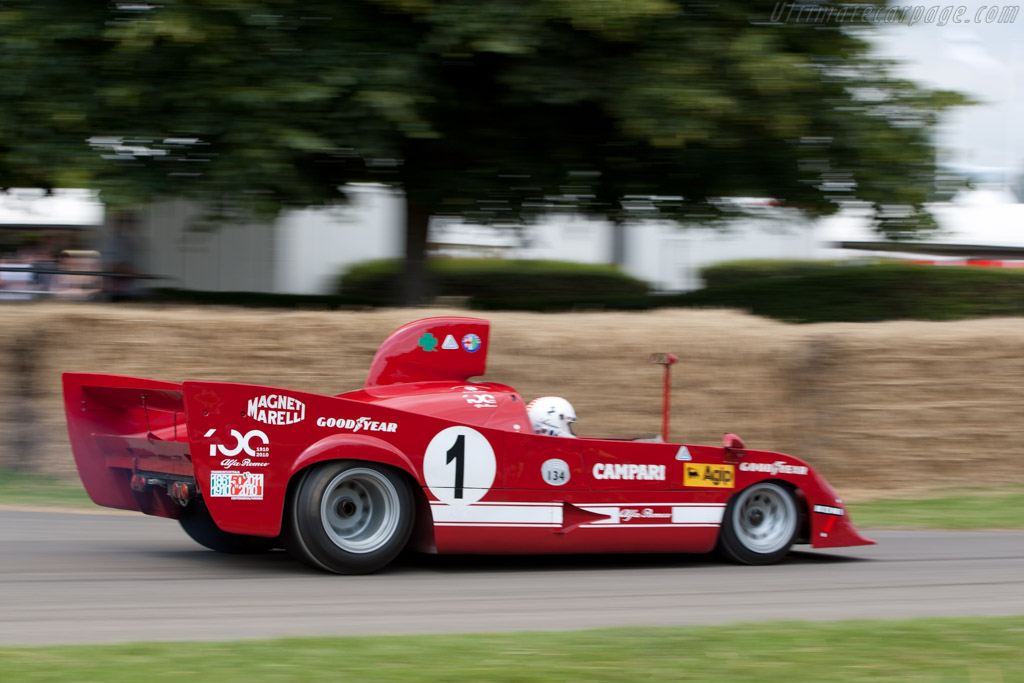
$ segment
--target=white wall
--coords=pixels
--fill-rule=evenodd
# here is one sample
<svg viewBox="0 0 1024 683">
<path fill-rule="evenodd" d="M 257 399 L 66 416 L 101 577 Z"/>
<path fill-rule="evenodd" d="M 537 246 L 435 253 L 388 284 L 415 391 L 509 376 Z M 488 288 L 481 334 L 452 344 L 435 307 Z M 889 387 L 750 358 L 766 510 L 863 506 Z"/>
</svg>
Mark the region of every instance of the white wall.
<svg viewBox="0 0 1024 683">
<path fill-rule="evenodd" d="M 738 259 L 813 258 L 814 244 L 810 223 L 788 214 L 760 219 L 745 218 L 736 222 L 727 230 L 698 227 L 685 227 L 669 222 L 648 221 L 629 224 L 625 230 L 625 272 L 648 282 L 660 291 L 683 291 L 701 288 L 700 269 L 709 264 Z M 518 254 L 525 257 L 589 263 L 610 263 L 612 258 L 612 226 L 609 222 L 557 216 L 527 228 L 529 246 Z"/>
<path fill-rule="evenodd" d="M 625 272 L 648 282 L 656 289 L 664 291 L 685 291 L 701 288 L 700 268 L 714 263 L 743 259 L 814 258 L 815 241 L 810 223 L 793 212 L 775 208 L 752 209 L 753 216 L 747 216 L 732 223 L 728 229 L 685 227 L 669 222 L 648 221 L 626 225 L 626 255 Z M 612 225 L 608 222 L 567 215 L 556 215 L 524 227 L 514 241 L 506 234 L 488 227 L 460 224 L 433 231 L 432 239 L 441 254 L 457 254 L 459 245 L 468 255 L 483 255 L 489 245 L 501 257 L 558 260 L 583 263 L 610 263 L 612 259 Z"/>
<path fill-rule="evenodd" d="M 399 257 L 404 249 L 403 206 L 402 197 L 380 186 L 349 187 L 351 204 L 343 206 L 283 212 L 275 222 L 222 223 L 206 227 L 200 205 L 183 200 L 164 201 L 148 206 L 141 214 L 139 263 L 143 271 L 168 278 L 155 281 L 155 285 L 197 290 L 266 292 L 298 294 L 326 294 L 332 292 L 337 278 L 345 267 L 364 260 Z"/>
<path fill-rule="evenodd" d="M 400 257 L 404 250 L 404 201 L 400 195 L 386 188 L 374 186 L 351 186 L 346 189 L 351 201 L 345 206 L 286 212 L 277 222 L 276 245 L 276 279 L 274 285 L 276 292 L 302 294 L 325 294 L 333 291 L 338 277 L 347 267 L 364 260 Z"/>
<path fill-rule="evenodd" d="M 168 278 L 154 281 L 154 286 L 213 291 L 239 291 L 272 292 L 275 280 L 274 243 L 275 227 L 269 223 L 225 223 L 203 228 L 203 214 L 200 205 L 183 200 L 172 200 L 149 205 L 140 215 L 140 264 L 144 272 Z"/>
<path fill-rule="evenodd" d="M 285 212 L 274 224 L 224 225 L 209 231 L 188 230 L 202 219 L 198 207 L 181 200 L 153 205 L 145 213 L 149 273 L 174 276 L 164 285 L 203 290 L 323 294 L 333 291 L 338 276 L 349 266 L 365 260 L 400 257 L 404 249 L 404 202 L 400 194 L 379 186 L 348 187 L 351 199 L 349 205 Z M 730 260 L 760 258 L 814 258 L 815 242 L 809 223 L 783 210 L 772 208 L 739 218 L 728 230 L 695 227 L 683 228 L 673 223 L 652 221 L 626 226 L 626 272 L 664 291 L 684 291 L 701 287 L 699 271 L 705 265 Z M 431 237 L 437 251 L 455 253 L 470 247 L 478 253 L 487 246 L 507 257 L 560 260 L 584 263 L 610 263 L 612 256 L 612 224 L 570 215 L 556 215 L 527 226 L 514 236 L 486 227 L 439 222 Z"/>
<path fill-rule="evenodd" d="M 543 219 L 525 228 L 525 246 L 518 255 L 524 258 L 544 260 L 558 260 L 582 263 L 609 263 L 612 258 L 612 225 L 608 222 L 588 219 L 580 216 L 564 215 L 557 215 Z"/>
<path fill-rule="evenodd" d="M 630 246 L 641 246 L 645 251 L 643 263 L 638 263 L 630 258 L 627 249 L 628 273 L 652 282 L 656 288 L 666 291 L 687 291 L 703 287 L 700 270 L 706 266 L 727 261 L 751 259 L 809 259 L 814 257 L 815 243 L 812 227 L 809 222 L 794 218 L 783 224 L 774 220 L 742 219 L 725 230 L 703 227 L 682 228 L 671 224 L 659 224 L 646 239 L 632 239 Z"/>
<path fill-rule="evenodd" d="M 348 267 L 364 260 L 400 257 L 404 250 L 404 201 L 401 194 L 377 185 L 348 186 L 349 205 L 285 212 L 273 223 L 222 224 L 204 229 L 200 206 L 180 199 L 153 204 L 141 212 L 138 265 L 141 271 L 168 277 L 154 285 L 203 290 L 322 294 L 332 292 L 338 276 Z M 759 208 L 747 207 L 750 214 L 729 233 L 703 228 L 682 228 L 666 221 L 629 224 L 626 233 L 626 272 L 668 292 L 700 287 L 699 268 L 715 262 L 748 258 L 813 258 L 815 243 L 807 222 L 774 207 Z M 608 223 L 560 213 L 514 231 L 441 221 L 434 222 L 431 237 L 436 253 L 562 260 L 586 263 L 610 263 L 612 256 L 612 225 Z M 37 190 L 0 195 L 0 218 L 15 216 L 18 222 L 100 223 L 104 212 L 92 192 L 75 191 L 44 199 Z M 105 227 L 97 230 L 97 246 L 102 245 Z"/>
</svg>

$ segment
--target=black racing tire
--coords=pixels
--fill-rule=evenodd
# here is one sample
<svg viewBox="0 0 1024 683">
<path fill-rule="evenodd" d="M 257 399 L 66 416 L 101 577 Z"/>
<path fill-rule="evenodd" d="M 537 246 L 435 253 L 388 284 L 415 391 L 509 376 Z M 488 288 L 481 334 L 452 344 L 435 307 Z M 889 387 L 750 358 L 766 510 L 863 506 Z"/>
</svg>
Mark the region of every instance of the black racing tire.
<svg viewBox="0 0 1024 683">
<path fill-rule="evenodd" d="M 303 474 L 294 487 L 287 510 L 283 538 L 286 549 L 298 559 L 316 568 L 340 574 L 365 574 L 374 572 L 388 565 L 406 546 L 413 528 L 415 506 L 412 491 L 406 478 L 397 470 L 377 463 L 354 461 L 332 461 L 315 466 Z"/>
<path fill-rule="evenodd" d="M 231 533 L 224 531 L 217 526 L 202 499 L 195 499 L 182 509 L 178 520 L 182 528 L 194 541 L 207 548 L 218 552 L 230 554 L 251 554 L 267 552 L 275 547 L 276 540 L 271 538 Z"/>
<path fill-rule="evenodd" d="M 719 541 L 719 549 L 726 557 L 742 564 L 755 565 L 775 564 L 787 554 L 799 529 L 800 517 L 797 503 L 793 495 L 786 487 L 774 482 L 760 482 L 741 491 L 729 501 L 724 514 Z"/>
</svg>

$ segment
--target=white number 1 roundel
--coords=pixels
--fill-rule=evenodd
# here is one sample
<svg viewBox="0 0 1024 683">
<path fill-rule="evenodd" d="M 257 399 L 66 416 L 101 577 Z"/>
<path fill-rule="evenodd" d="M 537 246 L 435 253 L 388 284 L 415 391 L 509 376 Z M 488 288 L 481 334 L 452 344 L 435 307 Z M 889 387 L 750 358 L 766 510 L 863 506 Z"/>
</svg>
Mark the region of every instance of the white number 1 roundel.
<svg viewBox="0 0 1024 683">
<path fill-rule="evenodd" d="M 478 502 L 490 489 L 496 476 L 496 460 L 494 451 L 487 439 L 479 432 L 469 427 L 455 426 L 442 430 L 430 441 L 424 456 L 423 467 L 426 484 L 433 495 L 441 501 L 451 505 L 466 505 Z"/>
</svg>

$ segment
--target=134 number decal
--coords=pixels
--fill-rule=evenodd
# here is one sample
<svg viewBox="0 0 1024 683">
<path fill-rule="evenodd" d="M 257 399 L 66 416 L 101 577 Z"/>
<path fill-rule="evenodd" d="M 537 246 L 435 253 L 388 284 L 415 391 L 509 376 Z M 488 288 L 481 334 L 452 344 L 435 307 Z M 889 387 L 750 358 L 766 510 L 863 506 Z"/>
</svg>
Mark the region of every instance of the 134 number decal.
<svg viewBox="0 0 1024 683">
<path fill-rule="evenodd" d="M 451 505 L 467 505 L 479 501 L 492 487 L 496 474 L 496 460 L 494 451 L 487 439 L 479 432 L 469 427 L 455 426 L 443 430 L 433 437 L 426 449 L 423 464 L 425 480 L 430 491 L 437 499 Z"/>
</svg>

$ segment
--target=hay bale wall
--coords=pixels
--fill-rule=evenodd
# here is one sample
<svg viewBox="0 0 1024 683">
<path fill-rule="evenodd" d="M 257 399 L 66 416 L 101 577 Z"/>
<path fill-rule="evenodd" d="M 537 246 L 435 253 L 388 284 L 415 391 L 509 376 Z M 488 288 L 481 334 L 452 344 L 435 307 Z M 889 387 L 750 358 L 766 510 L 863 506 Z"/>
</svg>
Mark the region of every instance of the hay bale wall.
<svg viewBox="0 0 1024 683">
<path fill-rule="evenodd" d="M 850 499 L 968 485 L 992 485 L 1024 477 L 1006 464 L 1021 457 L 1014 420 L 1024 402 L 1024 319 L 934 323 L 837 324 L 793 326 L 731 312 L 668 310 L 640 313 L 577 313 L 569 314 L 491 313 L 492 338 L 487 378 L 514 386 L 528 399 L 551 394 L 566 396 L 577 407 L 580 433 L 598 436 L 654 435 L 660 429 L 662 368 L 646 363 L 651 351 L 669 351 L 681 356 L 673 371 L 673 442 L 718 443 L 724 431 L 740 433 L 750 447 L 789 452 L 812 462 Z M 44 304 L 0 306 L 0 465 L 75 477 L 62 414 L 60 374 L 65 371 L 96 371 L 172 380 L 201 379 L 241 381 L 333 394 L 360 387 L 379 343 L 395 328 L 420 316 L 466 314 L 449 310 L 392 310 L 368 312 L 288 312 L 203 308 Z"/>
<path fill-rule="evenodd" d="M 29 471 L 37 468 L 31 454 L 37 452 L 43 440 L 37 426 L 39 416 L 36 411 L 39 385 L 38 376 L 40 358 L 39 347 L 34 333 L 37 316 L 31 308 L 16 305 L 0 308 L 0 468 Z"/>
</svg>

